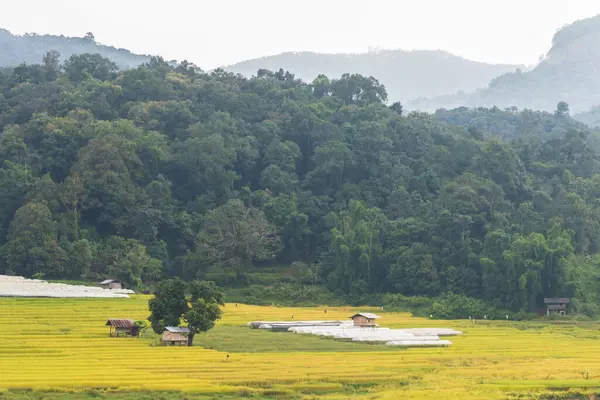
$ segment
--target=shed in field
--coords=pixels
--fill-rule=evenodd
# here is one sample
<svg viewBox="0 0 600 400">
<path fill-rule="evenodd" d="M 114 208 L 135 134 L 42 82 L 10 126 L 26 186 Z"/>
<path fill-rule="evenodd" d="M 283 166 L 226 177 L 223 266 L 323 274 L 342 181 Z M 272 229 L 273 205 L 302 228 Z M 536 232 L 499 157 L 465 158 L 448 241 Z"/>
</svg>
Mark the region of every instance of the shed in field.
<svg viewBox="0 0 600 400">
<path fill-rule="evenodd" d="M 110 327 L 109 336 L 113 337 L 124 336 L 131 336 L 136 337 L 139 333 L 139 327 L 135 324 L 133 320 L 127 319 L 108 319 L 105 325 Z"/>
<path fill-rule="evenodd" d="M 546 315 L 548 316 L 552 313 L 557 313 L 561 315 L 565 315 L 567 311 L 567 305 L 570 301 L 569 298 L 544 298 L 544 302 L 546 307 Z"/>
<path fill-rule="evenodd" d="M 358 313 L 350 317 L 353 320 L 354 326 L 365 327 L 376 327 L 377 325 L 375 320 L 382 317 L 372 313 Z"/>
<path fill-rule="evenodd" d="M 161 343 L 165 345 L 187 345 L 188 341 L 187 335 L 191 332 L 187 327 L 172 327 L 168 326 L 170 327 L 166 327 L 162 334 Z"/>
<path fill-rule="evenodd" d="M 99 283 L 99 286 L 104 289 L 123 289 L 123 283 L 117 280 L 111 279 L 107 279 Z"/>
</svg>

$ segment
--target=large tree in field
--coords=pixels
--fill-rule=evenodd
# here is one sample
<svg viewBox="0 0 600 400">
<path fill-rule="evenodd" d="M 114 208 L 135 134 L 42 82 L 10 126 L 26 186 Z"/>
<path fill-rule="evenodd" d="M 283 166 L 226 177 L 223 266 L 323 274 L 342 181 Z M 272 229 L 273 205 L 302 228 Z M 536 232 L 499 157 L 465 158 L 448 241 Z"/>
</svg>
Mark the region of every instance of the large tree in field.
<svg viewBox="0 0 600 400">
<path fill-rule="evenodd" d="M 154 331 L 158 334 L 162 333 L 166 326 L 178 326 L 182 320 L 186 322 L 190 331 L 188 338 L 188 346 L 192 346 L 195 335 L 201 332 L 206 332 L 214 327 L 216 320 L 221 318 L 221 313 L 220 305 L 223 305 L 223 295 L 213 282 L 201 281 L 194 281 L 187 283 L 177 278 L 164 281 L 159 284 L 154 298 L 149 300 L 149 309 L 151 313 L 149 320 Z"/>
<path fill-rule="evenodd" d="M 244 269 L 255 260 L 265 261 L 274 258 L 279 241 L 275 226 L 268 222 L 263 212 L 255 208 L 247 207 L 239 200 L 230 200 L 228 203 L 209 212 L 204 221 L 204 226 L 199 235 L 199 247 L 205 251 L 210 259 L 222 265 L 230 267 L 235 270 L 238 280 L 242 278 Z"/>
</svg>

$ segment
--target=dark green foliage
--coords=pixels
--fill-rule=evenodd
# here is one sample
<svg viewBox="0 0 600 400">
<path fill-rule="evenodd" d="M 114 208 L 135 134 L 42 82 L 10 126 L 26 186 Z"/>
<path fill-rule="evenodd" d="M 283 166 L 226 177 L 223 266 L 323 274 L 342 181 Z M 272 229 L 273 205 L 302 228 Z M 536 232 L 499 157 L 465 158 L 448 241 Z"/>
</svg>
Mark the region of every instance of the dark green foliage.
<svg viewBox="0 0 600 400">
<path fill-rule="evenodd" d="M 271 286 L 257 285 L 252 285 L 244 288 L 234 289 L 227 289 L 226 294 L 228 302 L 235 303 L 266 305 L 276 304 L 286 306 L 321 306 L 319 305 L 340 306 L 348 304 L 343 297 L 338 296 L 321 286 L 313 286 L 290 284 L 276 284 Z"/>
<path fill-rule="evenodd" d="M 454 109 L 438 109 L 434 114 L 437 120 L 452 125 L 464 126 L 474 138 L 481 139 L 480 135 L 489 136 L 496 136 L 506 140 L 517 139 L 523 137 L 541 137 L 546 138 L 563 136 L 568 129 L 585 129 L 584 124 L 568 117 L 568 104 L 560 102 L 555 113 L 526 109 L 520 110 L 515 107 L 504 109 L 496 107 L 489 108 L 481 107 L 474 108 L 462 107 Z"/>
<path fill-rule="evenodd" d="M 435 299 L 431 307 L 431 315 L 437 319 L 461 319 L 474 318 L 493 317 L 494 311 L 486 305 L 486 303 L 482 301 L 451 293 L 449 293 L 439 298 Z"/>
<path fill-rule="evenodd" d="M 188 336 L 188 346 L 192 346 L 195 335 L 201 332 L 205 332 L 213 328 L 216 320 L 220 319 L 222 313 L 220 307 L 223 303 L 223 295 L 213 282 L 199 281 L 185 282 L 178 278 L 162 281 L 157 287 L 155 295 L 149 302 L 149 309 L 151 313 L 148 319 L 154 332 L 158 334 L 162 333 L 167 326 L 179 326 L 182 319 L 186 322 L 190 332 Z"/>
<path fill-rule="evenodd" d="M 155 333 L 161 334 L 166 326 L 179 326 L 182 318 L 189 308 L 188 301 L 186 297 L 187 288 L 185 282 L 179 279 L 173 279 L 161 282 L 157 287 L 153 298 L 149 300 L 149 309 L 151 313 L 150 317 L 148 318 Z"/>
<path fill-rule="evenodd" d="M 386 106 L 387 90 L 375 79 L 349 73 L 334 79 L 322 75 L 309 85 L 284 72 L 261 71 L 251 79 L 218 70 L 206 74 L 187 62 L 175 66 L 157 58 L 134 69 L 118 72 L 110 61 L 96 56 L 75 56 L 62 66 L 51 53 L 42 64 L 21 66 L 0 76 L 0 242 L 2 258 L 0 272 L 73 279 L 121 279 L 133 288 L 151 288 L 166 278 L 212 279 L 237 289 L 237 298 L 255 302 L 315 303 L 341 301 L 353 304 L 380 303 L 382 294 L 437 298 L 450 292 L 515 312 L 536 312 L 548 296 L 572 297 L 572 310 L 589 314 L 598 313 L 600 234 L 600 143 L 598 134 L 573 121 L 562 103 L 554 114 L 525 111 L 489 109 L 441 111 L 436 116 L 404 112 L 398 104 Z M 156 324 L 175 324 L 188 313 L 188 323 L 199 331 L 210 328 L 219 299 L 195 300 L 188 310 L 185 295 L 197 297 L 185 287 L 164 287 L 182 308 L 168 314 L 158 306 Z"/>
</svg>

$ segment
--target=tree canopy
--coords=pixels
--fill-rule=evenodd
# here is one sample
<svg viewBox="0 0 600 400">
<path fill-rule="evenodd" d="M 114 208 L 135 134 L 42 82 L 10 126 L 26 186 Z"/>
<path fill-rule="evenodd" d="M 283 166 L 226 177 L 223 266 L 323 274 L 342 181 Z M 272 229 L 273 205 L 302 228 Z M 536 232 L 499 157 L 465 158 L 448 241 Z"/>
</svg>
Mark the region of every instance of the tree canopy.
<svg viewBox="0 0 600 400">
<path fill-rule="evenodd" d="M 473 297 L 510 310 L 536 310 L 548 296 L 572 297 L 575 309 L 593 315 L 600 281 L 586 279 L 599 272 L 600 232 L 600 150 L 597 133 L 573 121 L 562 104 L 555 113 L 460 109 L 436 115 L 403 112 L 401 103 L 387 104 L 387 89 L 378 80 L 350 73 L 337 77 L 320 76 L 308 84 L 287 71 L 261 71 L 251 78 L 219 70 L 208 73 L 185 61 L 174 66 L 157 57 L 134 69 L 119 72 L 111 62 L 96 55 L 74 56 L 62 63 L 52 53 L 39 64 L 24 64 L 0 75 L 0 272 L 53 278 L 92 279 L 116 277 L 140 289 L 177 276 L 191 282 L 221 273 L 223 283 L 248 284 L 248 271 L 311 269 L 305 283 L 320 285 L 342 297 L 357 298 L 379 293 L 437 296 L 446 293 Z M 179 297 L 179 309 L 158 320 L 169 320 L 188 312 Z M 187 323 L 204 327 L 193 315 Z"/>
<path fill-rule="evenodd" d="M 192 346 L 195 335 L 213 328 L 216 320 L 220 319 L 222 312 L 220 308 L 223 304 L 223 295 L 213 282 L 199 281 L 194 281 L 187 283 L 178 278 L 162 281 L 158 286 L 155 296 L 149 300 L 149 309 L 151 314 L 148 318 L 155 333 L 161 334 L 167 326 L 179 326 L 182 320 L 186 322 L 189 330 L 188 339 L 188 346 Z"/>
</svg>

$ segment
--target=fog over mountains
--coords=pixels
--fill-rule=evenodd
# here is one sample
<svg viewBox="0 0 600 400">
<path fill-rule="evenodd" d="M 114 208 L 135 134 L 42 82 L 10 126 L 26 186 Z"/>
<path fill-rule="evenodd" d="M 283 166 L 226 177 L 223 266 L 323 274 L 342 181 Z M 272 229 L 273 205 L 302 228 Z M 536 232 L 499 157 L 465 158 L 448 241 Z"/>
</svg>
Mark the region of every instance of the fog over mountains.
<svg viewBox="0 0 600 400">
<path fill-rule="evenodd" d="M 287 53 L 245 61 L 223 68 L 250 77 L 260 69 L 276 70 L 281 69 L 290 71 L 303 80 L 310 82 L 321 74 L 331 77 L 338 77 L 345 73 L 356 73 L 367 76 L 373 76 L 386 86 L 390 101 L 405 101 L 411 98 L 441 96 L 451 94 L 461 91 L 473 91 L 485 85 L 492 79 L 504 73 L 511 72 L 524 67 L 519 65 L 494 65 L 472 61 L 443 51 L 418 50 L 414 51 L 392 50 L 382 50 L 359 54 L 322 54 L 310 52 Z"/>
<path fill-rule="evenodd" d="M 276 70 L 283 69 L 308 82 L 313 81 L 320 73 L 334 78 L 346 73 L 354 73 L 374 77 L 387 88 L 389 101 L 401 101 L 406 109 L 432 112 L 440 108 L 481 107 L 517 108 L 552 111 L 561 100 L 569 103 L 571 112 L 579 119 L 592 125 L 600 125 L 600 76 L 598 69 L 600 62 L 600 51 L 597 46 L 600 40 L 600 15 L 563 27 L 553 36 L 550 49 L 535 67 L 529 70 L 521 65 L 495 65 L 472 61 L 443 51 L 417 50 L 413 51 L 395 50 L 376 50 L 360 54 L 322 54 L 311 52 L 291 52 L 249 60 L 223 67 L 226 71 L 252 76 L 260 69 Z M 77 38 L 60 36 L 31 34 L 18 36 L 0 28 L 0 66 L 14 66 L 23 62 L 30 64 L 41 62 L 44 53 L 51 50 L 59 51 L 64 59 L 74 54 L 97 53 L 112 60 L 122 69 L 132 68 L 148 61 L 151 56 L 134 54 L 127 50 L 98 44 L 92 37 Z"/>
<path fill-rule="evenodd" d="M 595 106 L 600 105 L 600 51 L 598 47 L 600 40 L 600 15 L 587 19 L 578 21 L 561 29 L 553 36 L 551 48 L 537 66 L 527 72 L 517 71 L 503 74 L 492 80 L 487 86 L 472 93 L 437 97 L 408 102 L 407 106 L 412 109 L 419 109 L 425 111 L 432 111 L 439 108 L 453 108 L 461 106 L 475 107 L 484 106 L 488 107 L 495 106 L 502 108 L 514 106 L 520 108 L 537 109 L 549 111 L 555 109 L 558 102 L 565 101 L 569 103 L 572 113 L 584 112 Z"/>
<path fill-rule="evenodd" d="M 64 36 L 31 34 L 23 35 L 14 35 L 4 29 L 0 29 L 0 67 L 14 67 L 22 63 L 33 64 L 42 62 L 43 57 L 46 52 L 54 50 L 59 52 L 63 60 L 75 54 L 96 53 L 110 59 L 123 69 L 133 68 L 150 60 L 150 56 L 134 54 L 128 50 L 103 45 L 96 43 L 92 35 L 85 37 L 68 37 Z"/>
</svg>

